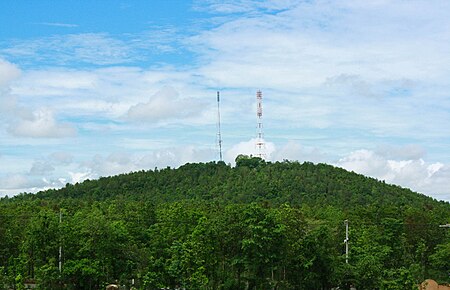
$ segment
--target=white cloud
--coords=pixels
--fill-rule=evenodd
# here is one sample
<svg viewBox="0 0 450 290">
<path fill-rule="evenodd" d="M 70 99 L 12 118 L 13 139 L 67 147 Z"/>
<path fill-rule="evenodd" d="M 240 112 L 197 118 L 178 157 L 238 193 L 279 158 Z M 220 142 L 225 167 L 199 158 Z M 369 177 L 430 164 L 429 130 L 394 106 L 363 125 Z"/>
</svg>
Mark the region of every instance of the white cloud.
<svg viewBox="0 0 450 290">
<path fill-rule="evenodd" d="M 54 171 L 55 169 L 50 163 L 41 161 L 35 161 L 32 166 L 30 170 L 30 175 L 45 175 L 50 173 Z"/>
<path fill-rule="evenodd" d="M 52 112 L 44 109 L 40 109 L 42 110 L 35 111 L 31 117 L 21 119 L 14 123 L 9 127 L 9 132 L 14 135 L 21 137 L 44 138 L 53 138 L 70 137 L 76 135 L 76 130 L 74 126 L 65 123 L 59 124 L 55 120 Z"/>
<path fill-rule="evenodd" d="M 19 57 L 23 59 L 29 59 L 33 61 L 45 61 L 60 64 L 66 64 L 70 62 L 75 62 L 90 63 L 100 65 L 107 65 L 127 62 L 131 56 L 127 46 L 124 42 L 109 36 L 103 33 L 87 33 L 81 34 L 56 35 L 38 39 L 22 41 L 21 40 L 11 41 L 8 46 L 0 51 L 4 54 L 14 57 Z"/>
<path fill-rule="evenodd" d="M 134 162 L 132 154 L 124 152 L 114 152 L 109 155 L 105 158 L 100 155 L 96 155 L 90 163 L 87 163 L 88 167 L 92 172 L 93 174 L 97 174 L 100 176 L 104 176 L 115 175 L 121 173 L 128 172 L 136 170 L 135 162 Z"/>
<path fill-rule="evenodd" d="M 10 82 L 18 78 L 21 72 L 15 65 L 0 58 L 0 92 L 6 87 L 10 84 Z"/>
<path fill-rule="evenodd" d="M 234 145 L 229 149 L 225 152 L 225 161 L 233 164 L 235 163 L 235 159 L 238 155 L 242 154 L 246 155 L 259 156 L 259 150 L 256 146 L 256 139 L 254 138 L 248 141 L 244 141 Z M 265 143 L 265 147 L 262 152 L 262 153 L 266 155 L 266 160 L 272 160 L 272 155 L 276 150 L 275 144 L 266 140 Z"/>
<path fill-rule="evenodd" d="M 18 67 L 0 58 L 0 115 L 0 119 L 4 118 L 8 115 L 14 114 L 17 106 L 17 101 L 15 97 L 11 95 L 10 90 L 10 84 L 14 81 L 20 76 L 21 72 Z"/>
<path fill-rule="evenodd" d="M 25 137 L 36 137 L 40 138 L 45 137 L 62 137 L 73 136 L 76 131 L 72 125 L 66 124 L 58 124 L 55 119 L 52 112 L 47 109 L 40 109 L 33 112 L 29 106 L 21 105 L 18 96 L 11 93 L 11 83 L 13 80 L 17 82 L 21 72 L 16 66 L 0 59 L 0 111 L 1 113 L 0 118 L 3 119 L 3 124 L 8 128 L 8 132 L 16 136 Z"/>
<path fill-rule="evenodd" d="M 67 152 L 58 151 L 51 154 L 50 153 L 49 159 L 51 163 L 51 164 L 58 165 L 68 165 L 72 163 L 73 161 L 73 155 Z"/>
<path fill-rule="evenodd" d="M 17 99 L 13 96 L 8 93 L 6 93 L 2 94 L 0 91 L 0 114 L 1 112 L 0 118 L 4 118 L 8 116 L 14 115 L 14 114 L 17 109 Z"/>
<path fill-rule="evenodd" d="M 74 28 L 79 26 L 75 24 L 62 23 L 54 22 L 53 22 L 42 22 L 38 23 L 34 23 L 38 25 L 51 26 L 57 27 Z"/>
<path fill-rule="evenodd" d="M 255 82 L 262 85 L 274 87 L 284 86 L 285 88 L 314 85 L 319 85 L 329 77 L 345 74 L 352 75 L 362 75 L 370 80 L 384 78 L 413 78 L 424 75 L 421 69 L 427 67 L 430 61 L 436 61 L 431 50 L 425 52 L 424 47 L 414 46 L 418 39 L 401 37 L 402 43 L 395 41 L 395 36 L 400 36 L 401 32 L 397 25 L 402 16 L 393 17 L 384 23 L 383 14 L 378 15 L 380 22 L 372 23 L 366 20 L 363 25 L 353 25 L 353 15 L 361 16 L 367 14 L 370 20 L 375 18 L 370 11 L 360 7 L 347 8 L 341 7 L 338 2 L 323 4 L 315 3 L 301 3 L 298 7 L 276 15 L 268 14 L 256 17 L 249 16 L 228 22 L 212 32 L 208 32 L 197 39 L 206 47 L 213 48 L 214 57 L 207 71 L 213 77 L 229 85 L 248 85 Z M 356 29 L 361 26 L 368 30 L 379 29 L 380 23 L 386 29 L 390 29 L 390 35 L 383 35 L 381 31 L 376 34 L 372 34 Z M 410 60 L 413 55 L 420 57 L 413 67 Z M 429 45 L 435 47 L 442 44 L 427 39 Z M 344 30 L 346 41 L 338 39 Z M 225 67 L 226 74 L 218 74 L 221 68 Z M 428 36 L 424 33 L 416 36 L 423 39 Z M 405 7 L 391 7 L 400 12 Z M 438 72 L 443 68 L 440 66 L 432 70 Z M 230 69 L 236 73 L 230 74 Z M 301 80 L 301 84 L 295 82 Z"/>
<path fill-rule="evenodd" d="M 397 146 L 386 144 L 378 146 L 375 150 L 375 153 L 384 157 L 391 160 L 417 160 L 422 158 L 426 155 L 426 151 L 422 146 L 415 144 L 411 144 L 403 146 Z"/>
<path fill-rule="evenodd" d="M 8 174 L 10 175 L 0 176 L 0 193 L 5 192 L 9 192 L 14 191 L 15 193 L 22 192 L 30 191 L 35 192 L 37 188 L 44 186 L 46 184 L 41 180 L 35 179 L 23 174 Z"/>
<path fill-rule="evenodd" d="M 180 147 L 171 147 L 159 149 L 152 152 L 141 157 L 138 162 L 140 168 L 152 169 L 155 167 L 161 168 L 165 168 L 166 166 L 177 167 L 186 163 L 201 162 L 207 162 L 215 159 L 216 151 L 209 148 L 200 148 L 196 146 L 190 145 Z"/>
<path fill-rule="evenodd" d="M 60 152 L 54 152 L 45 158 L 38 160 L 34 161 L 31 168 L 29 172 L 30 175 L 39 176 L 51 176 L 53 171 L 54 173 L 56 169 L 63 170 L 63 168 L 69 166 L 73 161 L 73 157 L 70 153 L 64 152 L 58 151 Z"/>
<path fill-rule="evenodd" d="M 398 2 L 381 2 L 364 5 L 332 1 L 284 1 L 287 9 L 273 13 L 265 13 L 263 6 L 271 2 L 257 1 L 231 1 L 221 6 L 219 1 L 212 1 L 209 8 L 221 12 L 217 7 L 235 7 L 243 15 L 226 17 L 220 25 L 191 38 L 193 47 L 202 53 L 202 64 L 199 69 L 200 74 L 215 85 L 236 88 L 260 88 L 273 90 L 281 104 L 272 109 L 288 113 L 277 115 L 288 123 L 300 120 L 310 126 L 313 121 L 318 128 L 362 128 L 376 136 L 397 136 L 416 137 L 418 129 L 423 132 L 418 138 L 440 137 L 448 134 L 449 123 L 448 110 L 448 96 L 437 97 L 437 90 L 423 96 L 423 86 L 448 85 L 448 70 L 450 60 L 444 51 L 449 49 L 450 31 L 443 23 L 448 23 L 449 3 L 417 1 L 410 5 Z M 311 111 L 323 112 L 311 118 L 301 117 Z M 435 118 L 427 113 L 431 111 L 439 115 Z M 435 103 L 443 104 L 443 108 L 436 108 Z"/>
<path fill-rule="evenodd" d="M 91 179 L 96 178 L 90 171 L 87 171 L 83 172 L 68 172 L 69 175 L 71 179 L 71 184 L 80 183 L 88 179 Z M 65 181 L 65 179 L 62 180 Z"/>
<path fill-rule="evenodd" d="M 421 192 L 441 200 L 450 200 L 449 184 L 450 178 L 450 166 L 439 162 L 431 163 L 427 162 L 422 159 L 396 160 L 391 160 L 386 157 L 369 150 L 357 150 L 342 158 L 335 165 L 362 174 L 383 180 L 389 183 L 396 184 L 405 187 L 410 188 L 415 191 Z"/>
<path fill-rule="evenodd" d="M 266 1 L 244 0 L 225 1 L 209 0 L 205 1 L 194 1 L 194 9 L 201 11 L 206 11 L 224 14 L 251 12 L 256 12 L 256 9 L 262 9 L 270 11 L 287 9 L 292 7 L 299 1 L 291 0 L 276 0 Z"/>
<path fill-rule="evenodd" d="M 300 162 L 304 162 L 306 161 L 316 163 L 326 162 L 328 158 L 326 155 L 317 148 L 306 148 L 300 144 L 294 141 L 289 141 L 284 145 L 275 151 L 272 155 L 272 159 L 280 161 L 285 160 L 295 160 Z"/>
<path fill-rule="evenodd" d="M 327 78 L 325 82 L 325 86 L 329 86 L 334 91 L 343 91 L 348 94 L 365 97 L 369 97 L 374 98 L 382 96 L 382 92 L 376 91 L 378 88 L 374 85 L 363 79 L 361 76 L 357 75 L 339 74 L 341 75 L 334 76 Z"/>
<path fill-rule="evenodd" d="M 87 179 L 93 179 L 125 173 L 140 170 L 152 170 L 155 168 L 164 168 L 168 166 L 175 168 L 187 163 L 198 162 L 206 162 L 211 161 L 214 157 L 215 151 L 208 149 L 202 149 L 191 145 L 183 147 L 176 147 L 154 150 L 145 154 L 136 154 L 128 152 L 114 152 L 108 155 L 103 155 L 97 154 L 90 160 L 79 163 L 77 170 L 69 171 L 66 173 L 60 172 L 61 175 L 68 175 L 68 178 L 60 177 L 59 186 L 63 185 L 66 180 L 70 180 L 70 183 L 77 183 L 82 182 Z"/>
<path fill-rule="evenodd" d="M 65 65 L 78 64 L 104 66 L 131 63 L 145 60 L 153 55 L 177 52 L 180 48 L 179 37 L 175 28 L 158 26 L 150 28 L 148 31 L 137 33 L 126 33 L 119 35 L 112 35 L 108 33 L 89 33 L 55 34 L 55 35 L 31 39 L 14 39 L 7 42 L 0 42 L 0 53 L 11 58 L 16 58 L 29 63 L 43 62 L 60 66 Z M 43 22 L 35 24 L 59 27 L 73 28 L 77 25 L 62 23 Z"/>
<path fill-rule="evenodd" d="M 352 171 L 366 175 L 375 177 L 379 177 L 382 179 L 386 178 L 385 174 L 389 172 L 388 164 L 386 159 L 374 153 L 373 151 L 363 149 L 355 151 L 348 155 L 338 161 L 337 165 L 346 169 Z"/>
<path fill-rule="evenodd" d="M 14 195 L 23 192 L 28 192 L 35 193 L 35 192 L 52 188 L 60 188 L 65 185 L 72 167 L 76 169 L 76 165 L 72 164 L 72 156 L 65 152 L 57 151 L 39 159 L 32 161 L 26 156 L 17 157 L 9 155 L 4 156 L 4 163 L 9 165 L 5 168 L 1 168 L 0 177 L 0 196 L 3 194 Z M 45 147 L 49 147 L 48 143 L 46 143 Z M 35 148 L 41 147 L 37 145 Z"/>
<path fill-rule="evenodd" d="M 205 103 L 199 99 L 191 98 L 181 98 L 176 90 L 170 87 L 165 87 L 152 96 L 147 103 L 140 103 L 131 107 L 130 108 L 127 115 L 130 120 L 138 121 L 155 122 L 171 119 L 175 119 L 179 121 L 185 118 L 194 117 L 202 113 L 205 107 Z"/>
<path fill-rule="evenodd" d="M 127 115 L 130 108 L 136 106 L 134 113 L 138 119 L 146 118 L 145 112 L 138 113 L 140 106 L 151 106 L 152 95 L 156 97 L 155 106 L 161 102 L 167 113 L 166 103 L 170 103 L 175 108 L 180 109 L 180 116 L 186 117 L 185 109 L 189 112 L 197 106 L 205 105 L 200 99 L 206 93 L 193 86 L 189 85 L 189 73 L 177 72 L 173 71 L 168 68 L 150 69 L 146 70 L 136 67 L 107 67 L 109 68 L 76 70 L 66 69 L 49 69 L 29 71 L 25 72 L 20 82 L 12 88 L 12 92 L 33 107 L 38 108 L 45 102 L 47 107 L 55 112 L 63 112 L 65 116 L 69 116 L 123 121 L 123 117 Z M 176 98 L 176 102 L 172 100 L 164 100 L 165 93 Z M 183 98 L 178 95 L 178 91 L 183 92 Z M 169 92 L 171 89 L 177 93 Z"/>
</svg>

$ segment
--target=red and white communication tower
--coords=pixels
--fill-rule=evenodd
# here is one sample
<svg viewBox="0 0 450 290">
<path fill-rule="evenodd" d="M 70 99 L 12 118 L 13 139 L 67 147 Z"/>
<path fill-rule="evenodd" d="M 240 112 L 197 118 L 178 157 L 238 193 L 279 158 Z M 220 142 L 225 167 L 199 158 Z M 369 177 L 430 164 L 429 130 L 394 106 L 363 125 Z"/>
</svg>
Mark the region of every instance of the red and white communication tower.
<svg viewBox="0 0 450 290">
<path fill-rule="evenodd" d="M 255 144 L 257 151 L 257 157 L 264 159 L 266 158 L 265 148 L 265 144 L 263 130 L 263 125 L 262 118 L 263 114 L 262 107 L 262 93 L 259 89 L 256 94 L 257 102 L 257 129 L 256 144 Z"/>
</svg>

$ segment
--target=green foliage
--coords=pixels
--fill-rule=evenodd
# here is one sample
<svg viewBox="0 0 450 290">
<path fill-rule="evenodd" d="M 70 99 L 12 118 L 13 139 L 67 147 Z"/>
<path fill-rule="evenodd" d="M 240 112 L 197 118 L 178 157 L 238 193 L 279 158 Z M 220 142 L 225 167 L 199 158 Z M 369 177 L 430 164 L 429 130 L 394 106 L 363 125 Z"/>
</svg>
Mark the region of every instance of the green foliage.
<svg viewBox="0 0 450 290">
<path fill-rule="evenodd" d="M 262 158 L 258 157 L 249 156 L 240 154 L 235 158 L 236 167 L 243 167 L 243 166 L 247 167 L 251 169 L 259 167 L 259 166 L 264 164 L 265 162 Z"/>
<path fill-rule="evenodd" d="M 385 290 L 413 290 L 417 289 L 417 285 L 412 276 L 409 270 L 403 267 L 395 269 L 388 269 L 384 271 L 383 275 L 383 279 L 381 282 L 380 289 Z"/>
<path fill-rule="evenodd" d="M 448 283 L 450 279 L 450 239 L 447 239 L 447 243 L 437 245 L 434 253 L 430 257 L 430 262 L 434 267 L 433 271 L 437 281 L 444 282 Z"/>
<path fill-rule="evenodd" d="M 57 190 L 0 199 L 0 288 L 8 286 L 23 289 L 24 281 L 36 281 L 41 289 L 99 289 L 114 281 L 130 286 L 133 278 L 138 289 L 183 288 L 190 289 L 327 289 L 339 286 L 343 289 L 352 284 L 359 289 L 411 289 L 425 278 L 432 278 L 442 283 L 449 282 L 450 241 L 449 230 L 437 227 L 450 221 L 450 205 L 398 187 L 324 164 L 289 162 L 268 163 L 257 157 L 241 155 L 236 159 L 236 168 L 223 163 L 187 164 L 177 169 L 157 169 L 86 181 Z M 350 220 L 350 257 L 347 265 L 343 255 L 344 219 Z M 62 273 L 58 269 L 60 245 L 62 249 Z M 59 221 L 60 209 L 64 218 Z"/>
</svg>

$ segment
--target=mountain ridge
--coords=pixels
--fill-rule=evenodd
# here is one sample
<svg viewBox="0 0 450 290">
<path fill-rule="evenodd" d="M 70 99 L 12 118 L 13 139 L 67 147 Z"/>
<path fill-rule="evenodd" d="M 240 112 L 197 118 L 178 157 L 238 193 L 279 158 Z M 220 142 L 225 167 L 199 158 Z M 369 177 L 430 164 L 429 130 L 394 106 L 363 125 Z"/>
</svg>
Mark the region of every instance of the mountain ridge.
<svg viewBox="0 0 450 290">
<path fill-rule="evenodd" d="M 264 189 L 261 195 L 256 194 L 244 184 L 244 191 L 257 200 L 266 199 L 277 199 L 276 195 L 270 194 L 277 190 L 285 193 L 284 185 L 289 186 L 292 193 L 302 193 L 326 200 L 327 195 L 333 194 L 345 198 L 349 198 L 343 192 L 353 195 L 361 194 L 370 200 L 377 198 L 383 199 L 381 192 L 391 196 L 402 193 L 415 200 L 420 200 L 424 202 L 450 204 L 446 201 L 442 201 L 394 184 L 387 184 L 383 181 L 327 164 L 322 163 L 316 164 L 309 162 L 300 163 L 295 161 L 271 162 L 266 162 L 253 157 L 248 157 L 249 160 L 253 159 L 257 160 L 257 165 L 247 164 L 239 164 L 233 167 L 222 162 L 194 163 L 187 163 L 177 168 L 168 167 L 160 169 L 136 171 L 92 180 L 86 180 L 80 183 L 68 184 L 63 188 L 46 190 L 33 194 L 37 198 L 57 198 L 70 197 L 74 198 L 86 196 L 101 199 L 122 195 L 139 194 L 149 195 L 163 191 L 170 192 L 182 199 L 188 197 L 210 199 L 219 197 L 215 192 L 229 190 L 236 191 L 236 188 L 224 187 L 224 183 L 232 183 L 239 187 L 238 181 L 247 178 L 252 187 L 256 191 Z M 269 179 L 258 186 L 253 181 L 256 179 Z M 202 195 L 200 191 L 205 190 L 213 191 L 212 196 Z M 281 197 L 286 203 L 289 196 L 285 194 Z M 276 171 L 290 171 L 283 175 Z M 231 201 L 240 201 L 226 195 Z M 240 200 L 247 202 L 251 200 L 245 198 Z M 399 200 L 389 200 L 398 204 Z M 204 179 L 208 179 L 209 183 L 205 184 Z M 139 186 L 133 187 L 136 183 L 140 182 Z M 188 191 L 197 193 L 189 195 Z M 189 191 L 188 187 L 195 188 Z M 314 182 L 316 186 L 312 188 Z M 100 195 L 95 197 L 95 193 Z"/>
</svg>

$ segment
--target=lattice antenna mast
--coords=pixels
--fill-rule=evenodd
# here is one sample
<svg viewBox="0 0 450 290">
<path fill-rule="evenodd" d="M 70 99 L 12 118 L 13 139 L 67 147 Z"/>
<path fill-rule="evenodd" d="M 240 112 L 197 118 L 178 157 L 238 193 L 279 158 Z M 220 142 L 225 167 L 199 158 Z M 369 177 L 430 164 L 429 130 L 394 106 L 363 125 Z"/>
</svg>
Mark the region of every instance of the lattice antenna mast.
<svg viewBox="0 0 450 290">
<path fill-rule="evenodd" d="M 257 130 L 256 147 L 258 152 L 257 153 L 257 157 L 264 159 L 266 158 L 265 147 L 263 128 L 263 123 L 262 119 L 263 115 L 262 106 L 262 93 L 259 89 L 256 94 L 257 102 Z"/>
<path fill-rule="evenodd" d="M 222 143 L 221 130 L 220 105 L 220 95 L 218 90 L 217 92 L 217 143 L 219 154 L 219 160 L 222 161 L 223 161 L 222 152 Z"/>
</svg>

